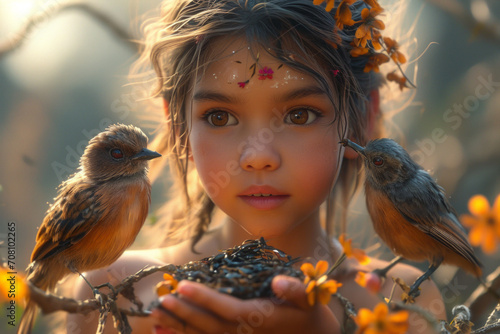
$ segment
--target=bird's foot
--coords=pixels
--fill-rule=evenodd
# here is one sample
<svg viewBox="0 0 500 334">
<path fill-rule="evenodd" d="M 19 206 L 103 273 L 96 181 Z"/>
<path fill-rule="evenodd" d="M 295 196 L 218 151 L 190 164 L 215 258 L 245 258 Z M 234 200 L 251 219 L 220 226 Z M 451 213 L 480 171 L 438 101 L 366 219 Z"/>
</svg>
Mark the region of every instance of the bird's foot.
<svg viewBox="0 0 500 334">
<path fill-rule="evenodd" d="M 418 284 L 414 283 L 410 288 L 409 292 L 408 293 L 408 301 L 412 303 L 420 294 L 420 284 Z"/>
<path fill-rule="evenodd" d="M 378 269 L 373 270 L 372 272 L 380 277 L 385 278 L 387 277 L 387 272 L 391 269 L 397 264 L 403 260 L 404 259 L 400 256 L 399 256 L 395 258 L 386 266 L 386 267 Z"/>
</svg>

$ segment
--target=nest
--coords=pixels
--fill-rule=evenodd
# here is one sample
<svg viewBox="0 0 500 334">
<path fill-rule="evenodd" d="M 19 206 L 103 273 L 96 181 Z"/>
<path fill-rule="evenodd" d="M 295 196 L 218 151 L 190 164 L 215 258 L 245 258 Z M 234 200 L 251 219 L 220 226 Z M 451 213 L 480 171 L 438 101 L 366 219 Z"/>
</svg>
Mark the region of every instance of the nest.
<svg viewBox="0 0 500 334">
<path fill-rule="evenodd" d="M 293 258 L 282 251 L 266 244 L 265 239 L 261 239 L 244 241 L 241 245 L 221 251 L 217 254 L 198 261 L 192 261 L 176 268 L 171 274 L 177 281 L 186 280 L 198 282 L 224 293 L 243 299 L 248 299 L 274 296 L 271 287 L 271 280 L 278 275 L 284 275 L 304 279 L 303 272 L 293 266 L 300 258 Z"/>
</svg>

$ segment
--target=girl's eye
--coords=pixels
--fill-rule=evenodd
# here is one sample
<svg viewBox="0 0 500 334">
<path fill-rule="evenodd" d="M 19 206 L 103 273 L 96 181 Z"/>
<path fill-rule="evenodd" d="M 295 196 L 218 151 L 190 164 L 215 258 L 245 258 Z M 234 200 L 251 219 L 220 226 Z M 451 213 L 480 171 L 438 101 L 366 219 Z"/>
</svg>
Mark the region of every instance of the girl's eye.
<svg viewBox="0 0 500 334">
<path fill-rule="evenodd" d="M 288 113 L 285 119 L 285 122 L 288 123 L 298 125 L 306 125 L 312 123 L 317 117 L 321 115 L 319 112 L 313 109 L 307 108 L 298 108 L 293 110 Z"/>
<path fill-rule="evenodd" d="M 204 115 L 204 116 L 209 124 L 213 126 L 220 127 L 232 125 L 234 125 L 238 123 L 235 117 L 228 112 L 220 110 L 209 112 Z"/>
<path fill-rule="evenodd" d="M 377 156 L 372 159 L 373 164 L 378 167 L 382 166 L 384 163 L 384 159 L 379 156 Z"/>
<path fill-rule="evenodd" d="M 123 152 L 119 149 L 115 148 L 110 151 L 110 155 L 113 156 L 111 157 L 118 160 L 123 158 L 124 157 Z"/>
</svg>

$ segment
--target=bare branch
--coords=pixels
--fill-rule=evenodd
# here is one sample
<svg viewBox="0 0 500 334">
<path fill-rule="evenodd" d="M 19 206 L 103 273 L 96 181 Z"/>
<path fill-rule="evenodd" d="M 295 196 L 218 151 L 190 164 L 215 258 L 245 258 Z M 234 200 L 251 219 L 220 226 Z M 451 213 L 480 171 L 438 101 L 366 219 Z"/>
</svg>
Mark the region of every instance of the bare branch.
<svg viewBox="0 0 500 334">
<path fill-rule="evenodd" d="M 496 324 L 498 325 L 500 322 L 500 302 L 493 311 L 488 318 L 487 322 L 486 322 L 485 326 L 488 326 Z"/>
<path fill-rule="evenodd" d="M 472 315 L 476 315 L 485 314 L 491 306 L 495 299 L 484 285 L 480 285 L 470 296 L 464 304 L 464 305 L 469 306 Z M 490 290 L 496 291 L 500 290 L 500 266 L 496 270 L 486 277 L 486 283 Z"/>
<path fill-rule="evenodd" d="M 58 311 L 63 310 L 69 313 L 74 313 L 87 314 L 100 308 L 99 302 L 95 299 L 90 299 L 79 301 L 69 298 L 57 296 L 46 292 L 33 285 L 30 281 L 26 282 L 30 292 L 30 298 L 37 303 L 42 310 L 43 313 L 48 314 Z"/>
<path fill-rule="evenodd" d="M 33 285 L 31 282 L 27 281 L 27 285 L 30 292 L 30 298 L 38 304 L 44 314 L 49 314 L 58 311 L 64 311 L 68 313 L 77 313 L 85 315 L 93 311 L 100 310 L 101 307 L 98 301 L 94 298 L 81 301 L 70 298 L 58 296 L 44 291 Z M 140 316 L 144 317 L 149 316 L 149 312 L 142 311 L 142 312 L 126 309 L 118 309 L 124 314 L 130 316 Z"/>
<path fill-rule="evenodd" d="M 426 0 L 427 2 L 440 9 L 455 19 L 460 23 L 470 30 L 474 38 L 475 37 L 480 36 L 493 42 L 496 44 L 500 44 L 500 23 L 497 21 L 487 22 L 483 22 L 476 19 L 469 10 L 466 10 L 461 3 L 456 0 Z"/>
<path fill-rule="evenodd" d="M 87 4 L 79 2 L 67 2 L 51 6 L 46 6 L 40 11 L 29 18 L 20 31 L 12 36 L 7 41 L 0 43 L 0 59 L 4 56 L 22 46 L 27 37 L 41 23 L 51 18 L 64 11 L 71 10 L 78 10 L 83 12 L 91 17 L 108 29 L 122 41 L 128 45 L 134 52 L 138 51 L 138 45 L 133 40 L 132 36 L 109 16 Z"/>
</svg>

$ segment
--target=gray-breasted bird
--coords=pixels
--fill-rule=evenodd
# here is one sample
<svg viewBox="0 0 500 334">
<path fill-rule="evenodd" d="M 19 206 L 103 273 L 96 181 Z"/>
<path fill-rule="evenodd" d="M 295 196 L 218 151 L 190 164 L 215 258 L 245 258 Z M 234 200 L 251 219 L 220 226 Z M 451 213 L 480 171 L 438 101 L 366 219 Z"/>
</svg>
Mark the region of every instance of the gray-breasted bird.
<svg viewBox="0 0 500 334">
<path fill-rule="evenodd" d="M 48 211 L 37 233 L 35 246 L 31 256 L 31 262 L 27 269 L 27 280 L 37 287 L 45 291 L 53 291 L 60 280 L 72 272 L 80 273 L 101 268 L 112 264 L 134 241 L 146 218 L 150 202 L 151 185 L 147 176 L 147 161 L 162 156 L 158 153 L 147 149 L 148 137 L 138 128 L 130 125 L 116 124 L 110 126 L 90 140 L 80 161 L 79 171 L 61 184 L 58 194 Z M 30 333 L 36 314 L 37 306 L 28 296 L 25 310 L 19 325 L 18 333 Z"/>
<path fill-rule="evenodd" d="M 426 279 L 443 263 L 455 265 L 478 277 L 481 276 L 481 265 L 467 239 L 466 233 L 459 221 L 455 211 L 446 198 L 443 190 L 427 172 L 411 158 L 409 154 L 397 143 L 391 139 L 383 138 L 370 141 L 365 148 L 347 139 L 343 139 L 340 143 L 355 150 L 364 160 L 366 175 L 365 185 L 366 203 L 375 231 L 394 253 L 409 260 L 418 261 L 429 260 L 430 266 L 427 271 L 415 281 L 410 290 L 410 295 L 415 297 L 419 295 L 418 287 Z"/>
</svg>

